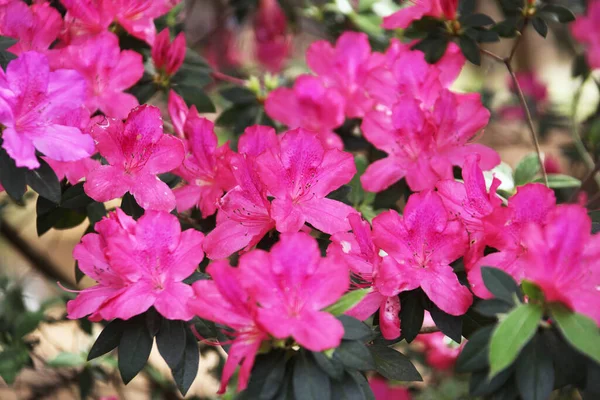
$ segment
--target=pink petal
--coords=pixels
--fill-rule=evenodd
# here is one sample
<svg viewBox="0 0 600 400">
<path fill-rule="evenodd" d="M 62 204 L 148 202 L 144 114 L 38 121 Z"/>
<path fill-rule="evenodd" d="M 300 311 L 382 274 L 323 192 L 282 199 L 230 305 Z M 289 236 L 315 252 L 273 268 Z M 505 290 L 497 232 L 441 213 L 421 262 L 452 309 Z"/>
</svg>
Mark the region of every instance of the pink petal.
<svg viewBox="0 0 600 400">
<path fill-rule="evenodd" d="M 386 298 L 377 291 L 372 291 L 365 296 L 359 303 L 345 313 L 345 314 L 363 321 L 365 320 L 375 313 L 380 307 L 382 303 Z"/>
<path fill-rule="evenodd" d="M 131 181 L 128 176 L 125 175 L 123 169 L 107 165 L 103 165 L 89 173 L 86 181 L 84 184 L 84 189 L 87 195 L 99 202 L 104 202 L 121 197 L 128 191 L 131 189 Z"/>
<path fill-rule="evenodd" d="M 319 310 L 324 308 L 336 302 L 349 288 L 350 284 L 349 275 L 349 271 L 345 264 L 341 264 L 331 258 L 326 258 L 321 260 L 317 272 L 304 282 L 306 289 L 305 295 L 308 299 L 307 304 L 314 309 Z"/>
<path fill-rule="evenodd" d="M 405 167 L 401 164 L 399 160 L 392 157 L 387 157 L 376 161 L 369 165 L 360 179 L 364 189 L 370 192 L 380 192 L 386 189 L 404 177 L 406 173 Z"/>
<path fill-rule="evenodd" d="M 174 90 L 170 90 L 168 97 L 168 112 L 174 127 L 175 133 L 181 137 L 183 136 L 183 132 L 185 123 L 189 110 L 187 106 L 182 97 L 177 94 Z"/>
<path fill-rule="evenodd" d="M 451 315 L 463 315 L 468 309 L 473 301 L 472 296 L 468 288 L 461 285 L 452 268 L 448 265 L 437 265 L 430 269 L 426 269 L 421 282 L 421 287 L 431 301 L 443 311 Z"/>
<path fill-rule="evenodd" d="M 275 130 L 271 127 L 257 125 L 253 125 L 245 129 L 244 133 L 240 137 L 238 143 L 238 151 L 245 154 L 256 157 L 258 156 L 268 149 L 277 147 L 279 142 Z"/>
<path fill-rule="evenodd" d="M 160 180 L 157 176 L 148 174 L 142 174 L 136 176 L 129 191 L 134 197 L 139 205 L 146 210 L 171 211 L 176 207 L 176 202 L 175 197 L 168 185 Z"/>
<path fill-rule="evenodd" d="M 398 296 L 394 296 L 385 298 L 385 301 L 381 302 L 380 311 L 380 327 L 383 337 L 388 340 L 392 340 L 398 338 L 400 335 L 400 321 L 399 317 L 400 307 L 400 300 Z"/>
<path fill-rule="evenodd" d="M 172 264 L 168 271 L 170 278 L 176 281 L 180 281 L 190 276 L 198 267 L 198 266 L 204 257 L 202 246 L 204 238 L 204 234 L 193 229 L 189 229 L 181 233 L 180 239 L 178 247 L 174 250 L 172 255 L 173 259 Z"/>
<path fill-rule="evenodd" d="M 68 302 L 67 305 L 67 317 L 70 319 L 80 319 L 99 311 L 105 302 L 120 293 L 121 288 L 95 286 L 90 288 L 85 289 L 79 293 L 75 299 Z"/>
<path fill-rule="evenodd" d="M 306 220 L 304 207 L 303 203 L 302 208 L 297 204 L 295 204 L 289 197 L 282 199 L 275 198 L 271 204 L 271 217 L 276 221 L 276 227 L 279 232 L 288 233 L 298 232 L 302 227 Z M 307 205 L 307 212 L 310 213 L 311 206 Z M 316 223 L 320 225 L 319 221 Z"/>
<path fill-rule="evenodd" d="M 33 138 L 33 142 L 36 148 L 50 158 L 60 161 L 76 161 L 91 156 L 95 151 L 94 141 L 90 135 L 81 133 L 79 128 L 57 125 L 50 125 L 43 128 L 43 136 L 37 136 Z"/>
<path fill-rule="evenodd" d="M 165 318 L 173 320 L 182 320 L 187 321 L 193 318 L 193 314 L 187 306 L 187 300 L 193 296 L 193 290 L 189 285 L 178 282 L 166 282 L 164 289 L 157 294 L 154 306 L 159 313 Z"/>
<path fill-rule="evenodd" d="M 330 314 L 325 312 L 311 312 L 300 315 L 298 319 L 293 321 L 292 330 L 292 336 L 301 346 L 311 351 L 324 351 L 339 346 L 344 333 L 343 327 L 340 321 Z"/>
<path fill-rule="evenodd" d="M 158 141 L 154 147 L 151 155 L 150 156 L 143 169 L 145 173 L 154 174 L 159 174 L 169 172 L 174 170 L 181 165 L 185 156 L 184 146 L 181 140 L 173 136 L 164 134 Z"/>
<path fill-rule="evenodd" d="M 301 203 L 300 207 L 300 211 L 307 222 L 320 231 L 330 234 L 342 231 L 348 231 L 350 227 L 347 216 L 356 212 L 352 207 L 338 201 L 325 198 L 320 199 L 315 199 L 307 201 Z"/>
<path fill-rule="evenodd" d="M 174 189 L 173 192 L 176 198 L 176 206 L 178 212 L 186 211 L 196 206 L 200 201 L 205 191 L 204 188 L 205 187 L 193 185 L 186 185 Z M 211 209 L 203 209 L 203 214 L 206 210 L 207 215 L 212 215 L 216 211 L 217 207 L 216 202 Z"/>
<path fill-rule="evenodd" d="M 19 133 L 13 129 L 8 127 L 3 130 L 2 136 L 3 140 L 2 147 L 6 150 L 8 154 L 15 162 L 17 167 L 25 167 L 29 169 L 37 169 L 40 165 L 35 154 L 35 148 L 32 141 L 29 137 Z"/>
<path fill-rule="evenodd" d="M 274 228 L 274 223 L 262 225 L 245 225 L 244 223 L 232 220 L 226 220 L 218 224 L 206 237 L 204 241 L 203 246 L 208 258 L 213 259 L 222 259 L 228 257 L 232 254 L 246 247 L 250 247 L 257 243 L 269 231 Z"/>
<path fill-rule="evenodd" d="M 116 296 L 107 301 L 99 312 L 102 318 L 106 320 L 111 320 L 117 318 L 127 320 L 148 310 L 155 303 L 156 295 L 151 285 L 145 281 L 140 281 L 125 288 Z"/>
</svg>

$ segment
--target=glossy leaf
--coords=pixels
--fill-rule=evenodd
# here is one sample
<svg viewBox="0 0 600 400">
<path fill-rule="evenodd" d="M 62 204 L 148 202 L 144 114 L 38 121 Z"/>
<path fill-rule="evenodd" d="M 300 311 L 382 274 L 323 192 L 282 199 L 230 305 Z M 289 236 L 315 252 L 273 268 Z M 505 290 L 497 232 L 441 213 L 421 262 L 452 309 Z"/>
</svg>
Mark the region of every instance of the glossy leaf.
<svg viewBox="0 0 600 400">
<path fill-rule="evenodd" d="M 567 341 L 577 350 L 599 363 L 600 363 L 600 333 L 597 324 L 590 318 L 584 315 L 573 312 L 569 310 L 560 304 L 555 303 L 551 305 L 552 317 L 556 322 L 561 332 Z"/>
<path fill-rule="evenodd" d="M 390 380 L 399 381 L 422 381 L 423 379 L 408 357 L 396 350 L 387 346 L 377 345 L 373 345 L 368 347 L 373 357 L 375 364 L 375 370 L 380 374 Z"/>
<path fill-rule="evenodd" d="M 486 287 L 495 297 L 504 301 L 510 304 L 515 304 L 515 296 L 518 294 L 519 288 L 517 284 L 512 277 L 505 272 L 499 269 L 491 267 L 482 267 L 481 272 L 484 283 Z"/>
<path fill-rule="evenodd" d="M 123 382 L 127 384 L 141 371 L 146 364 L 152 348 L 153 340 L 147 328 L 143 317 L 139 316 L 127 321 L 119 343 L 118 366 Z"/>
<path fill-rule="evenodd" d="M 364 289 L 359 289 L 351 291 L 342 296 L 337 302 L 330 306 L 324 310 L 336 316 L 341 315 L 352 308 L 361 301 L 368 294 L 371 289 L 369 287 Z"/>
<path fill-rule="evenodd" d="M 161 320 L 160 328 L 156 336 L 156 340 L 158 351 L 171 369 L 175 369 L 183 357 L 186 346 L 186 331 L 187 329 L 183 321 L 169 320 L 163 317 Z"/>
<path fill-rule="evenodd" d="M 489 362 L 489 344 L 494 328 L 493 326 L 488 326 L 478 330 L 472 335 L 459 355 L 456 364 L 456 371 L 461 373 L 479 371 L 486 369 Z"/>
<path fill-rule="evenodd" d="M 530 343 L 524 348 L 516 363 L 516 381 L 519 392 L 523 400 L 545 400 L 549 398 L 554 386 L 554 368 L 551 353 L 544 343 L 540 335 L 534 337 Z"/>
<path fill-rule="evenodd" d="M 331 388 L 329 378 L 310 357 L 307 353 L 301 352 L 298 356 L 293 368 L 293 391 L 296 399 L 313 400 L 329 399 L 331 394 Z"/>
<path fill-rule="evenodd" d="M 106 325 L 91 348 L 87 358 L 88 361 L 103 355 L 115 349 L 119 345 L 125 326 L 125 321 L 116 319 Z"/>
<path fill-rule="evenodd" d="M 198 372 L 199 360 L 199 353 L 198 344 L 195 337 L 189 329 L 186 329 L 186 333 L 185 348 L 183 356 L 179 364 L 172 371 L 173 377 L 181 394 L 185 396 L 196 377 Z"/>
</svg>

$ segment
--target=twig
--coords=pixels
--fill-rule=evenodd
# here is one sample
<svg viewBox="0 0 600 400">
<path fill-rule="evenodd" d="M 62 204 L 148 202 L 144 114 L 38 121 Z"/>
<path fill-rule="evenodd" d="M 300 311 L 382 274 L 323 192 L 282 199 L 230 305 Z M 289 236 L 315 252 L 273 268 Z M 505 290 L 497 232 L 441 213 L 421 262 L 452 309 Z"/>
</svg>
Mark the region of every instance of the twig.
<svg viewBox="0 0 600 400">
<path fill-rule="evenodd" d="M 245 80 L 225 74 L 221 72 L 217 71 L 212 71 L 212 75 L 215 79 L 235 84 L 236 85 L 245 86 L 246 82 Z"/>
</svg>

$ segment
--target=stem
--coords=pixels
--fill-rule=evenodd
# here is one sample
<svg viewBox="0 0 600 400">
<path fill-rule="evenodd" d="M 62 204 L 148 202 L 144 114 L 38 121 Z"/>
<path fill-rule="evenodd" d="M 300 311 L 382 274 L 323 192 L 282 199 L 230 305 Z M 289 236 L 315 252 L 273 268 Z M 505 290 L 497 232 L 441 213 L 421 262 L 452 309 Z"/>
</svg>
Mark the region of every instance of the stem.
<svg viewBox="0 0 600 400">
<path fill-rule="evenodd" d="M 225 74 L 221 72 L 217 71 L 212 71 L 212 75 L 216 80 L 220 80 L 226 82 L 232 83 L 236 85 L 245 86 L 246 82 L 245 80 Z"/>
</svg>

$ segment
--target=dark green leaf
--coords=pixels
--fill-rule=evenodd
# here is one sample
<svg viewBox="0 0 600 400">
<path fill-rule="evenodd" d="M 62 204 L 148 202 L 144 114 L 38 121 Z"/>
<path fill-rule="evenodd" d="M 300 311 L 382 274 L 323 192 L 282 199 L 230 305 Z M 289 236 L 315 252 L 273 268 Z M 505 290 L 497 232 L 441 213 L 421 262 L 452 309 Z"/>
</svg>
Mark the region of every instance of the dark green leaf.
<svg viewBox="0 0 600 400">
<path fill-rule="evenodd" d="M 61 190 L 60 183 L 55 173 L 49 165 L 42 159 L 37 158 L 41 166 L 37 169 L 33 170 L 27 170 L 26 175 L 26 181 L 29 186 L 41 196 L 57 204 L 61 202 Z"/>
<path fill-rule="evenodd" d="M 171 369 L 175 369 L 182 359 L 186 346 L 186 327 L 184 321 L 169 320 L 165 318 L 162 318 L 161 326 L 157 335 L 156 338 L 157 347 L 161 355 Z"/>
<path fill-rule="evenodd" d="M 70 229 L 79 225 L 86 219 L 86 215 L 77 211 L 68 209 L 58 208 L 55 212 L 59 214 L 60 218 L 54 223 L 53 227 L 56 229 L 63 230 Z"/>
<path fill-rule="evenodd" d="M 18 42 L 18 40 L 11 37 L 4 36 L 0 36 L 0 51 L 5 51 L 12 46 Z"/>
<path fill-rule="evenodd" d="M 549 4 L 543 6 L 540 12 L 545 14 L 549 14 L 555 17 L 558 22 L 565 23 L 575 21 L 576 18 L 572 11 L 565 7 L 558 5 Z"/>
<path fill-rule="evenodd" d="M 126 91 L 136 97 L 139 103 L 140 104 L 144 104 L 148 102 L 154 95 L 158 90 L 158 88 L 155 83 L 150 80 L 142 80 Z"/>
<path fill-rule="evenodd" d="M 344 373 L 344 367 L 342 363 L 337 358 L 329 357 L 323 353 L 319 352 L 313 352 L 312 354 L 315 361 L 321 369 L 325 372 L 332 378 L 337 380 L 341 379 Z"/>
<path fill-rule="evenodd" d="M 202 280 L 206 280 L 210 279 L 210 275 L 198 271 L 194 271 L 192 274 L 183 281 L 186 284 L 190 285 L 197 281 Z"/>
<path fill-rule="evenodd" d="M 479 66 L 481 63 L 481 52 L 477 43 L 475 40 L 465 35 L 461 35 L 459 39 L 459 46 L 464 56 L 472 63 Z"/>
<path fill-rule="evenodd" d="M 127 321 L 119 343 L 118 366 L 123 382 L 127 384 L 143 369 L 146 364 L 152 348 L 153 340 L 146 326 L 143 316 L 139 316 Z"/>
<path fill-rule="evenodd" d="M 491 317 L 495 317 L 499 314 L 504 314 L 510 311 L 512 307 L 507 303 L 503 300 L 497 299 L 491 299 L 487 300 L 480 301 L 475 305 L 474 310 L 483 315 Z"/>
<path fill-rule="evenodd" d="M 360 178 L 365 171 L 368 165 L 368 161 L 366 157 L 361 154 L 357 154 L 354 159 L 357 171 L 349 184 L 351 191 L 349 195 L 349 199 L 352 205 L 355 207 L 359 206 L 363 201 L 365 197 L 365 192 L 363 188 L 361 183 Z"/>
<path fill-rule="evenodd" d="M 359 384 L 351 375 L 346 373 L 340 381 L 333 381 L 331 387 L 331 398 L 337 400 L 362 400 L 366 399 L 366 398 Z"/>
<path fill-rule="evenodd" d="M 546 38 L 548 32 L 548 28 L 547 24 L 542 18 L 538 17 L 534 17 L 532 20 L 532 24 L 534 28 L 542 37 Z"/>
<path fill-rule="evenodd" d="M 512 277 L 505 272 L 499 269 L 491 267 L 482 267 L 481 272 L 483 281 L 486 287 L 495 297 L 504 301 L 510 304 L 515 304 L 515 296 L 518 294 L 519 288 L 517 284 Z"/>
<path fill-rule="evenodd" d="M 184 100 L 190 107 L 194 105 L 200 113 L 211 113 L 216 111 L 215 107 L 210 98 L 206 94 L 202 88 L 195 86 L 182 85 L 178 85 L 173 87 L 173 88 Z"/>
<path fill-rule="evenodd" d="M 182 359 L 175 369 L 172 369 L 173 377 L 181 394 L 185 396 L 196 377 L 198 372 L 199 360 L 199 351 L 196 339 L 190 330 L 186 328 L 186 341 L 185 350 Z"/>
<path fill-rule="evenodd" d="M 462 334 L 464 338 L 470 339 L 473 334 L 478 330 L 496 323 L 496 318 L 484 316 L 478 313 L 471 307 L 463 317 L 463 330 Z"/>
<path fill-rule="evenodd" d="M 7 194 L 13 199 L 18 200 L 22 198 L 27 188 L 26 177 L 27 168 L 17 168 L 14 160 L 9 156 L 4 148 L 0 147 L 0 183 L 4 188 Z"/>
<path fill-rule="evenodd" d="M 584 315 L 576 313 L 565 308 L 562 304 L 554 303 L 551 307 L 552 316 L 555 320 L 561 332 L 567 341 L 577 350 L 594 360 L 595 362 L 600 363 L 600 333 L 597 324 L 590 318 Z"/>
<path fill-rule="evenodd" d="M 365 340 L 371 337 L 373 333 L 370 327 L 364 323 L 355 318 L 345 315 L 341 315 L 337 317 L 341 321 L 344 328 L 344 334 L 343 339 L 350 340 Z"/>
<path fill-rule="evenodd" d="M 582 182 L 578 179 L 568 175 L 558 174 L 548 174 L 548 187 L 553 189 L 572 188 L 580 187 Z M 543 183 L 543 178 L 537 178 L 533 182 Z"/>
<path fill-rule="evenodd" d="M 9 62 L 17 57 L 16 55 L 6 50 L 17 42 L 16 39 L 4 36 L 0 36 L 0 66 L 5 70 Z"/>
<path fill-rule="evenodd" d="M 70 208 L 70 209 L 86 207 L 86 206 L 95 201 L 85 194 L 83 187 L 83 182 L 80 182 L 75 185 L 70 187 L 62 194 L 61 199 L 60 206 L 64 208 Z"/>
<path fill-rule="evenodd" d="M 516 359 L 523 348 L 531 339 L 536 332 L 543 313 L 543 309 L 540 305 L 532 304 L 521 304 L 512 311 L 502 320 L 494 331 L 490 344 L 489 360 L 490 362 L 490 376 L 493 376 L 509 367 Z"/>
<path fill-rule="evenodd" d="M 90 224 L 90 228 L 91 226 L 92 230 L 96 223 L 102 219 L 103 217 L 107 215 L 107 211 L 104 204 L 97 202 L 93 202 L 86 207 L 86 211 Z"/>
<path fill-rule="evenodd" d="M 524 3 L 524 0 L 500 0 L 500 3 L 504 11 L 511 13 L 519 10 L 523 7 Z"/>
<path fill-rule="evenodd" d="M 456 371 L 461 373 L 479 371 L 486 369 L 488 365 L 489 342 L 493 332 L 494 327 L 488 326 L 476 331 L 467 342 L 465 346 L 459 355 L 456 365 Z"/>
<path fill-rule="evenodd" d="M 256 358 L 251 374 L 251 377 L 246 391 L 246 395 L 249 399 L 264 400 L 272 400 L 280 390 L 286 370 L 286 359 L 284 351 L 272 351 L 266 354 L 260 355 Z"/>
<path fill-rule="evenodd" d="M 365 400 L 376 400 L 374 395 L 368 382 L 365 377 L 361 372 L 357 371 L 345 371 L 352 377 L 362 390 Z"/>
<path fill-rule="evenodd" d="M 150 307 L 145 313 L 146 321 L 146 326 L 152 338 L 154 338 L 160 329 L 163 320 L 162 316 L 158 313 L 154 307 Z"/>
<path fill-rule="evenodd" d="M 476 14 L 470 14 L 465 17 L 460 19 L 461 24 L 465 26 L 476 27 L 480 27 L 495 24 L 495 22 L 492 18 L 485 14 L 478 13 Z"/>
<path fill-rule="evenodd" d="M 590 74 L 591 71 L 588 65 L 587 60 L 585 54 L 582 54 L 575 57 L 572 68 L 572 77 L 577 77 L 581 76 L 586 77 Z"/>
<path fill-rule="evenodd" d="M 507 38 L 515 36 L 518 29 L 518 26 L 521 20 L 521 17 L 508 17 L 506 20 L 502 21 L 495 25 L 492 29 L 497 32 L 499 36 Z"/>
<path fill-rule="evenodd" d="M 438 328 L 447 336 L 457 343 L 461 343 L 462 337 L 462 320 L 461 316 L 455 316 L 448 314 L 444 312 L 434 305 L 429 311 L 433 320 Z"/>
<path fill-rule="evenodd" d="M 476 6 L 476 1 L 474 0 L 461 0 L 459 1 L 458 14 L 461 15 L 468 15 L 474 13 Z"/>
<path fill-rule="evenodd" d="M 419 42 L 411 48 L 416 49 L 424 52 L 426 59 L 428 63 L 433 64 L 440 60 L 445 53 L 449 42 L 448 38 L 444 37 L 432 36 L 434 37 L 428 37 Z"/>
<path fill-rule="evenodd" d="M 321 400 L 330 399 L 331 391 L 330 382 L 328 377 L 309 356 L 306 352 L 302 352 L 298 355 L 293 372 L 293 391 L 296 399 L 309 400 Z"/>
<path fill-rule="evenodd" d="M 28 312 L 19 314 L 16 319 L 15 323 L 14 332 L 14 336 L 17 338 L 21 338 L 31 332 L 38 327 L 39 323 L 43 320 L 44 316 L 43 311 L 37 311 L 35 312 Z"/>
<path fill-rule="evenodd" d="M 424 309 L 421 300 L 421 292 L 417 291 L 403 292 L 401 298 L 401 308 L 400 315 L 402 331 L 402 335 L 408 343 L 412 342 L 419 332 L 423 324 L 424 314 Z"/>
<path fill-rule="evenodd" d="M 375 369 L 374 361 L 371 353 L 365 344 L 360 341 L 349 341 L 343 340 L 340 346 L 333 352 L 333 357 L 340 361 L 346 368 L 361 370 L 371 370 Z"/>
<path fill-rule="evenodd" d="M 545 400 L 549 398 L 554 386 L 554 368 L 551 353 L 544 343 L 540 335 L 534 337 L 530 343 L 524 348 L 520 355 L 516 364 L 516 381 L 519 392 L 524 400 Z"/>
<path fill-rule="evenodd" d="M 85 275 L 81 270 L 78 265 L 78 261 L 76 261 L 75 264 L 74 271 L 75 273 L 76 283 L 78 283 L 82 280 Z"/>
<path fill-rule="evenodd" d="M 92 392 L 94 388 L 95 381 L 92 372 L 89 368 L 84 368 L 81 372 L 78 377 L 78 385 L 79 389 L 80 397 L 83 400 L 87 399 Z"/>
<path fill-rule="evenodd" d="M 472 396 L 485 396 L 491 394 L 502 387 L 506 383 L 513 373 L 512 367 L 499 373 L 490 380 L 488 376 L 488 370 L 473 372 L 469 384 L 469 391 Z"/>
<path fill-rule="evenodd" d="M 235 104 L 245 104 L 254 103 L 258 104 L 256 96 L 252 91 L 248 89 L 243 87 L 236 86 L 234 87 L 225 88 L 218 93 L 227 100 Z"/>
<path fill-rule="evenodd" d="M 128 192 L 123 196 L 121 204 L 121 208 L 126 214 L 131 216 L 135 219 L 141 217 L 144 213 L 144 209 L 138 204 L 133 196 Z"/>
<path fill-rule="evenodd" d="M 375 370 L 380 374 L 390 380 L 397 381 L 422 381 L 423 379 L 408 357 L 392 348 L 385 346 L 377 345 L 368 346 L 375 363 Z"/>
<path fill-rule="evenodd" d="M 12 384 L 22 368 L 25 367 L 30 360 L 28 353 L 27 348 L 23 347 L 19 347 L 15 348 L 4 348 L 0 353 L 0 375 L 8 385 Z"/>
<path fill-rule="evenodd" d="M 125 321 L 116 319 L 106 325 L 94 343 L 88 355 L 87 360 L 91 360 L 103 355 L 115 349 L 119 345 L 125 326 Z"/>
</svg>

